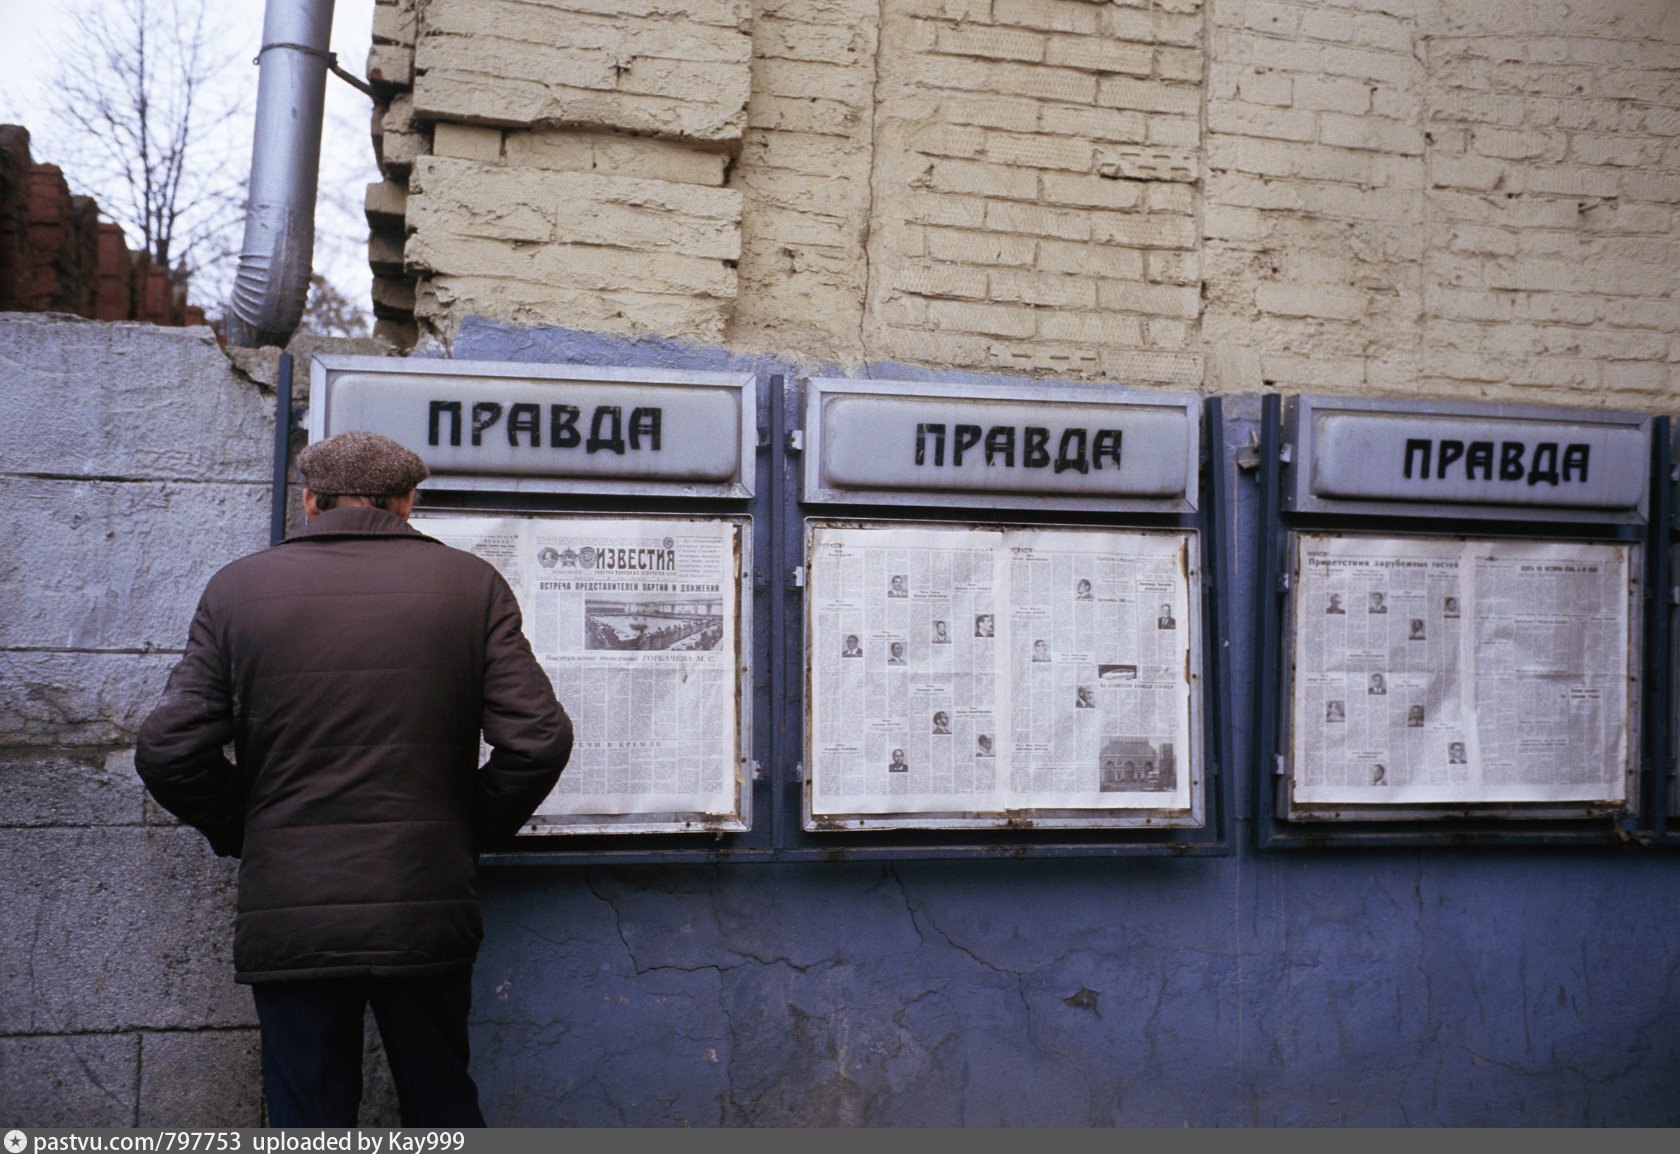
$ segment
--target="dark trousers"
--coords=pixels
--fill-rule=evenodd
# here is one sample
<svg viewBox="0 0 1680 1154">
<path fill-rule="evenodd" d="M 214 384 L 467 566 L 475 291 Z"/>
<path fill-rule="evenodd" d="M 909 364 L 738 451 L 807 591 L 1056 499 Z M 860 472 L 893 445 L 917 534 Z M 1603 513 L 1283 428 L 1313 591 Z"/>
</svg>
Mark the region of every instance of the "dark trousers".
<svg viewBox="0 0 1680 1154">
<path fill-rule="evenodd" d="M 261 1027 L 262 1061 L 269 1126 L 355 1127 L 362 1091 L 363 1025 L 365 1008 L 371 1003 L 395 1084 L 403 1126 L 484 1127 L 475 1085 L 467 1070 L 469 1051 L 467 1020 L 471 1002 L 471 969 L 438 977 L 329 979 L 255 984 L 251 987 Z"/>
</svg>

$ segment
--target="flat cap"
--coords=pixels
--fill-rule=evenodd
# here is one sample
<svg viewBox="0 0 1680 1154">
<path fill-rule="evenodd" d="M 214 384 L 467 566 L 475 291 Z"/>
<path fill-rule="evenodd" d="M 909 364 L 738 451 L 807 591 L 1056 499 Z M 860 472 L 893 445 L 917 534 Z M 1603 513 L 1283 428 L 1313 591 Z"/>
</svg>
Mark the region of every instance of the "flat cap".
<svg viewBox="0 0 1680 1154">
<path fill-rule="evenodd" d="M 429 469 L 418 455 L 389 437 L 355 429 L 309 445 L 299 454 L 297 464 L 308 488 L 317 494 L 347 496 L 381 496 L 405 494 L 429 476 Z"/>
</svg>

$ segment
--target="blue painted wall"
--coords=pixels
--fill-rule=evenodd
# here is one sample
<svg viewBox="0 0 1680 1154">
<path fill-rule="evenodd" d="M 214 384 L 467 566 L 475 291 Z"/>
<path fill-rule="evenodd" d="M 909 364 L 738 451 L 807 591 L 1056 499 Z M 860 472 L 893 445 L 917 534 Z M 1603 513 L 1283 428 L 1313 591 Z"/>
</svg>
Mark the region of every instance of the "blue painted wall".
<svg viewBox="0 0 1680 1154">
<path fill-rule="evenodd" d="M 1234 854 L 1226 858 L 644 867 L 491 867 L 483 879 L 487 940 L 475 977 L 474 1062 L 491 1122 L 504 1125 L 1680 1125 L 1680 856 L 1646 849 L 1469 849 L 1256 852 L 1251 848 L 1248 729 L 1255 504 L 1252 479 L 1235 479 L 1237 590 L 1232 620 L 1239 782 Z M 453 349 L 456 358 L 793 371 L 791 366 L 737 360 L 720 351 L 468 322 Z M 1245 442 L 1259 406 L 1243 398 L 1226 401 L 1227 445 Z M 895 365 L 876 376 L 929 376 Z"/>
</svg>

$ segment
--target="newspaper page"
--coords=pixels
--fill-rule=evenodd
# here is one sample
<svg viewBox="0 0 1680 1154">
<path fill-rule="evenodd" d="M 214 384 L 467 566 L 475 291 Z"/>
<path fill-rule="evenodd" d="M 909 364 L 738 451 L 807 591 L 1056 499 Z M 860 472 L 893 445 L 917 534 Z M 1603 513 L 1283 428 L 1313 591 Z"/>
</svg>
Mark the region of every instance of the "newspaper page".
<svg viewBox="0 0 1680 1154">
<path fill-rule="evenodd" d="M 1293 800 L 1300 804 L 1349 804 L 1619 801 L 1625 798 L 1630 722 L 1629 546 L 1618 544 L 1302 535 L 1297 539 L 1292 724 Z"/>
<path fill-rule="evenodd" d="M 1192 604 L 1194 542 L 1192 534 L 1075 530 L 993 530 L 942 528 L 850 528 L 813 525 L 810 538 L 809 635 L 811 809 L 815 817 L 888 814 L 995 815 L 1024 810 L 1188 809 L 1190 803 L 1191 687 L 1195 633 Z"/>
<path fill-rule="evenodd" d="M 572 719 L 577 736 L 571 760 L 554 792 L 539 807 L 533 821 L 589 815 L 732 815 L 738 811 L 739 729 L 738 526 L 716 521 L 509 517 L 415 516 L 416 527 L 441 541 L 485 557 L 503 573 L 520 601 L 526 635 Z"/>
</svg>

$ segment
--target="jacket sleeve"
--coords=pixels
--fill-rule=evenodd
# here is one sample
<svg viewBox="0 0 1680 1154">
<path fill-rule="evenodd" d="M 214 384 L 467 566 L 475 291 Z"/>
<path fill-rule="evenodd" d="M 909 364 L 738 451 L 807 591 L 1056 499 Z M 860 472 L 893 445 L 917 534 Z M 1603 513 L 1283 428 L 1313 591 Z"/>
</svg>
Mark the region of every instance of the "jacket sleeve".
<svg viewBox="0 0 1680 1154">
<path fill-rule="evenodd" d="M 481 730 L 492 751 L 477 780 L 477 824 L 480 840 L 500 840 L 513 836 L 553 788 L 569 758 L 573 740 L 572 722 L 556 696 L 549 678 L 535 658 L 523 632 L 521 614 L 513 594 L 498 573 L 489 611 Z"/>
<path fill-rule="evenodd" d="M 162 699 L 142 724 L 135 754 L 136 769 L 156 803 L 205 835 L 218 856 L 239 856 L 242 846 L 247 782 L 222 752 L 235 734 L 235 719 L 228 674 L 215 643 L 206 604 L 201 600 L 190 626 L 185 654 L 170 674 Z"/>
</svg>

